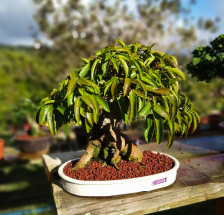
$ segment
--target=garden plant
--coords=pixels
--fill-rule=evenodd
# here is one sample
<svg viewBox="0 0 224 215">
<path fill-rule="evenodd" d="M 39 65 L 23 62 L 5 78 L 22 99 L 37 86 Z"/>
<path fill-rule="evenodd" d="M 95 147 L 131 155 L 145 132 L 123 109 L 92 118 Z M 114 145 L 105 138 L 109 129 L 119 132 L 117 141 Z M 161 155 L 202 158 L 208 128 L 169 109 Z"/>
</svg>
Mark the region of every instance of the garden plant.
<svg viewBox="0 0 224 215">
<path fill-rule="evenodd" d="M 204 81 L 209 82 L 216 77 L 218 77 L 224 79 L 224 36 L 223 34 L 219 36 L 214 40 L 210 42 L 211 46 L 202 46 L 198 47 L 192 52 L 193 56 L 193 60 L 187 66 L 188 71 L 193 77 L 197 77 L 198 81 Z"/>
<path fill-rule="evenodd" d="M 163 139 L 164 133 L 164 129 L 168 129 L 168 136 L 167 149 L 172 146 L 175 136 L 175 132 L 180 132 L 185 135 L 192 123 L 194 132 L 200 119 L 198 115 L 193 109 L 191 101 L 184 95 L 179 92 L 178 82 L 185 79 L 183 72 L 178 69 L 178 64 L 175 57 L 161 52 L 152 50 L 153 46 L 146 46 L 139 43 L 127 45 L 122 41 L 118 39 L 120 46 L 109 46 L 96 52 L 96 54 L 88 59 L 82 58 L 83 64 L 81 68 L 78 68 L 63 81 L 60 84 L 60 88 L 53 90 L 49 97 L 45 98 L 40 102 L 36 117 L 38 124 L 47 124 L 52 134 L 56 133 L 62 125 L 71 122 L 81 125 L 85 125 L 89 140 L 87 148 L 83 155 L 73 168 L 74 171 L 85 166 L 90 162 L 92 158 L 99 160 L 106 164 L 115 166 L 122 159 L 138 162 L 142 161 L 143 153 L 127 136 L 120 132 L 117 126 L 122 120 L 127 124 L 131 124 L 136 120 L 145 120 L 144 137 L 149 144 L 154 134 L 159 145 Z"/>
</svg>

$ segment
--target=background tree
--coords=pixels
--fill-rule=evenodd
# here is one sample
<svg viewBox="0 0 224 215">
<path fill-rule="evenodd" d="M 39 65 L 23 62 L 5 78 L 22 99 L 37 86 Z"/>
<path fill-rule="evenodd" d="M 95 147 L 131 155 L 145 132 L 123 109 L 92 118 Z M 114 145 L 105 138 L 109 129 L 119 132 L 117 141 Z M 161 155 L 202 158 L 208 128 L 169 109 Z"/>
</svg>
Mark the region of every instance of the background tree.
<svg viewBox="0 0 224 215">
<path fill-rule="evenodd" d="M 111 3 L 103 0 L 89 1 L 85 6 L 81 0 L 56 1 L 48 0 L 34 0 L 38 7 L 35 17 L 41 31 L 48 40 L 52 42 L 54 51 L 63 56 L 63 60 L 69 65 L 81 66 L 76 59 L 89 56 L 97 51 L 99 46 L 103 47 L 109 44 L 114 44 L 115 38 L 119 37 L 127 43 L 133 43 L 137 41 L 146 44 L 151 44 L 156 43 L 158 49 L 165 52 L 169 50 L 173 52 L 183 48 L 192 47 L 197 40 L 197 35 L 198 29 L 214 32 L 217 28 L 216 23 L 217 19 L 205 19 L 201 18 L 195 21 L 190 19 L 190 10 L 195 1 L 191 1 L 184 7 L 180 0 L 157 0 L 127 1 L 115 0 Z M 134 5 L 134 9 L 130 10 L 130 4 Z M 176 22 L 181 19 L 183 21 Z"/>
<path fill-rule="evenodd" d="M 212 47 L 208 46 L 202 46 L 198 47 L 192 52 L 193 56 L 193 60 L 187 66 L 188 71 L 193 77 L 197 77 L 198 81 L 204 81 L 209 82 L 216 77 L 223 78 L 224 78 L 224 35 L 221 35 L 218 37 L 210 43 Z"/>
<path fill-rule="evenodd" d="M 162 142 L 164 128 L 168 128 L 168 139 L 167 148 L 172 146 L 175 136 L 175 130 L 187 134 L 192 123 L 194 132 L 200 119 L 198 115 L 193 109 L 191 101 L 184 95 L 180 94 L 179 89 L 178 81 L 185 78 L 183 72 L 178 69 L 178 64 L 175 57 L 158 51 L 152 51 L 152 46 L 148 47 L 137 43 L 126 46 L 123 41 L 117 40 L 122 47 L 110 46 L 96 52 L 96 54 L 88 59 L 83 58 L 83 64 L 81 68 L 77 69 L 60 84 L 60 90 L 54 89 L 49 97 L 43 99 L 40 103 L 37 115 L 37 123 L 42 124 L 47 123 L 52 134 L 55 134 L 64 123 L 71 122 L 78 124 L 85 124 L 86 130 L 89 135 L 89 140 L 87 148 L 83 155 L 72 170 L 79 169 L 89 163 L 92 158 L 99 159 L 106 164 L 111 164 L 115 166 L 119 162 L 121 158 L 131 160 L 137 162 L 141 162 L 143 154 L 140 149 L 126 136 L 119 131 L 117 124 L 123 120 L 126 123 L 132 124 L 136 118 L 141 118 L 146 120 L 144 135 L 147 142 L 151 142 L 152 137 L 154 133 L 158 144 Z"/>
</svg>

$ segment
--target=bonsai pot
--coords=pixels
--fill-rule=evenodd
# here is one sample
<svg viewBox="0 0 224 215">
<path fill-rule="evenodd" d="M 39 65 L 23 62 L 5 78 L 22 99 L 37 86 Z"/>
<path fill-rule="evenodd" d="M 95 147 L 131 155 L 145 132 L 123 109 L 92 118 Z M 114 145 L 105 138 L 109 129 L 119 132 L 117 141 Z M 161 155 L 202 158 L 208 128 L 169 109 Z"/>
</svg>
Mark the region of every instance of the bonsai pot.
<svg viewBox="0 0 224 215">
<path fill-rule="evenodd" d="M 27 134 L 21 134 L 16 136 L 15 140 L 19 148 L 22 152 L 34 153 L 42 151 L 44 151 L 48 150 L 52 142 L 53 138 L 53 136 L 48 134 L 49 135 L 43 136 L 33 137 Z"/>
<path fill-rule="evenodd" d="M 66 162 L 59 167 L 58 172 L 60 177 L 61 177 L 63 189 L 72 194 L 80 196 L 109 196 L 133 193 L 145 191 L 149 191 L 165 187 L 170 185 L 174 183 L 176 179 L 177 171 L 179 167 L 179 161 L 173 157 L 163 153 L 159 153 L 166 155 L 172 159 L 174 163 L 174 167 L 167 171 L 160 173 L 152 175 L 135 178 L 118 180 L 96 181 L 90 181 L 78 180 L 68 177 L 63 172 L 64 167 L 72 160 Z M 71 161 L 79 160 L 75 159 Z"/>
<path fill-rule="evenodd" d="M 4 140 L 0 139 L 0 161 L 3 160 L 4 152 Z"/>
</svg>

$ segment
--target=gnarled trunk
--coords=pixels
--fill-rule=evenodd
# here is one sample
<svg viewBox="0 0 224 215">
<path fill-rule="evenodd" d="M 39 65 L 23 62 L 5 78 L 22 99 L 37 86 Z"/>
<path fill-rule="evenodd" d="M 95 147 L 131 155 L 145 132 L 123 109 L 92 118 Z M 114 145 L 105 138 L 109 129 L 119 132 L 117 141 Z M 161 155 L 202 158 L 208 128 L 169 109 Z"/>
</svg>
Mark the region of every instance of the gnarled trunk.
<svg viewBox="0 0 224 215">
<path fill-rule="evenodd" d="M 92 158 L 99 159 L 106 164 L 110 164 L 116 167 L 116 163 L 120 162 L 121 157 L 125 159 L 137 162 L 141 162 L 143 154 L 140 149 L 135 145 L 132 142 L 128 137 L 119 131 L 116 127 L 116 120 L 104 116 L 99 119 L 98 124 L 94 126 L 90 134 L 89 135 L 89 139 L 87 148 L 84 153 L 80 159 L 72 169 L 72 170 L 76 170 L 80 168 L 84 167 L 89 163 Z"/>
</svg>

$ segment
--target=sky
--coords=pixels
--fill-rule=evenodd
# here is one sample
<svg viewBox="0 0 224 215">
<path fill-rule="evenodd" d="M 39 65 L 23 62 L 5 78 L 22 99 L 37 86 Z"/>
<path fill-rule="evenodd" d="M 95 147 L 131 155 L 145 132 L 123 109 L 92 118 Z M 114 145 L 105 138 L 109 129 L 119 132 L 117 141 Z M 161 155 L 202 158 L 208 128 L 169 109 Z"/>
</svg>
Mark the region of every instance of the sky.
<svg viewBox="0 0 224 215">
<path fill-rule="evenodd" d="M 32 25 L 35 29 L 39 29 L 38 28 L 33 18 L 35 10 L 35 6 L 31 0 L 1 0 L 0 3 L 0 44 L 19 45 L 33 45 L 34 41 L 31 36 L 31 32 L 28 27 Z M 208 35 L 213 37 L 213 39 L 220 34 L 224 32 L 224 0 L 197 0 L 195 5 L 192 10 L 192 15 L 196 18 L 202 16 L 206 18 L 211 17 L 211 18 L 220 17 L 221 20 L 219 24 L 220 27 L 218 31 L 212 35 Z M 128 8 L 132 11 L 134 10 L 135 6 L 134 0 L 129 0 L 128 4 L 130 8 Z M 185 4 L 189 2 L 189 0 L 182 0 L 182 3 Z M 84 3 L 87 4 L 89 0 L 84 0 Z M 109 0 L 110 3 L 113 3 L 114 0 Z"/>
</svg>

